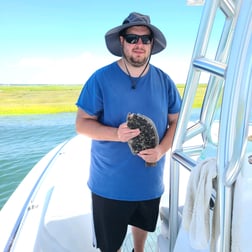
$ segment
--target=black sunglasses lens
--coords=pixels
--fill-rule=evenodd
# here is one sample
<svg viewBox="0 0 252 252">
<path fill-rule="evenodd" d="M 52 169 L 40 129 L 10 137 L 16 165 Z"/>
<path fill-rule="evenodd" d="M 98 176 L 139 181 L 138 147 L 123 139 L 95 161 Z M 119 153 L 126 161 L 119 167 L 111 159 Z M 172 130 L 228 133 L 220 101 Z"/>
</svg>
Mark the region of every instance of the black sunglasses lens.
<svg viewBox="0 0 252 252">
<path fill-rule="evenodd" d="M 125 35 L 125 37 L 124 37 L 127 42 L 128 43 L 132 44 L 136 44 L 138 42 L 139 38 L 137 35 L 127 34 L 129 35 Z"/>
<path fill-rule="evenodd" d="M 149 35 L 142 35 L 144 36 L 140 36 L 143 44 L 150 44 L 152 39 L 153 38 Z"/>
<path fill-rule="evenodd" d="M 143 44 L 150 44 L 152 40 L 152 39 L 151 35 L 144 35 L 140 36 L 142 35 L 126 34 L 124 37 L 127 42 L 128 43 L 132 44 L 136 44 L 138 41 L 140 37 L 141 39 Z"/>
</svg>

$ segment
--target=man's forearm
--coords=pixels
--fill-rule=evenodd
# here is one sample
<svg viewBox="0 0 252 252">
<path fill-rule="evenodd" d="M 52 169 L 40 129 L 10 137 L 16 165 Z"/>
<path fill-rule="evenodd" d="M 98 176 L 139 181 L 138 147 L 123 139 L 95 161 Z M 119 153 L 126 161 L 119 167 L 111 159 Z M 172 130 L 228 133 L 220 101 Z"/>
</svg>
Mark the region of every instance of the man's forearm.
<svg viewBox="0 0 252 252">
<path fill-rule="evenodd" d="M 118 137 L 117 132 L 118 129 L 114 127 L 106 126 L 100 123 L 96 120 L 92 119 L 87 119 L 79 118 L 76 122 L 76 129 L 77 133 L 85 135 L 91 138 L 96 140 L 109 141 L 119 141 Z"/>
<path fill-rule="evenodd" d="M 170 149 L 172 145 L 175 132 L 177 123 L 175 122 L 173 122 L 169 127 L 167 130 L 167 131 L 164 137 L 160 143 L 160 147 L 162 151 L 163 155 L 164 154 Z"/>
</svg>

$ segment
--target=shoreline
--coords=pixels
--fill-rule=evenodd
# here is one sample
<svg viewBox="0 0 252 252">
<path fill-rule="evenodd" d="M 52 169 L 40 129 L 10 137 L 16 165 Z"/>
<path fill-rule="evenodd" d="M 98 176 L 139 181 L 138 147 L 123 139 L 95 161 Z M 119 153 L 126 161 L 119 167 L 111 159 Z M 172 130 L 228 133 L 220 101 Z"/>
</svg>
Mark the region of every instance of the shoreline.
<svg viewBox="0 0 252 252">
<path fill-rule="evenodd" d="M 76 112 L 77 110 L 75 104 L 83 85 L 78 84 L 74 85 L 59 85 L 57 84 L 53 85 L 41 84 L 39 85 L 0 85 L 0 93 L 1 97 L 0 102 L 0 116 L 17 115 L 47 114 L 51 114 L 67 112 Z"/>
<path fill-rule="evenodd" d="M 77 108 L 75 104 L 83 87 L 83 84 L 38 84 L 34 85 L 30 84 L 1 84 L 0 87 L 0 116 L 30 115 L 35 114 L 52 114 L 70 112 L 76 112 Z M 206 88 L 207 84 L 200 84 L 197 93 L 193 108 L 198 108 L 201 106 L 204 95 Z M 183 95 L 185 84 L 176 84 L 177 87 L 182 98 Z"/>
</svg>

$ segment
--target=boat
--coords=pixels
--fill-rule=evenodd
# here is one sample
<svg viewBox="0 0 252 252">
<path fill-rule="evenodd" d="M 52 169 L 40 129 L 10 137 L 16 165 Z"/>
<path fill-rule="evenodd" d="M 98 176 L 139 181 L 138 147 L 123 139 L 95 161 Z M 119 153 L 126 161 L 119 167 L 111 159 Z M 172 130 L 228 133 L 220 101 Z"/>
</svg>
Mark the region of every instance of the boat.
<svg viewBox="0 0 252 252">
<path fill-rule="evenodd" d="M 172 147 L 169 154 L 171 158 L 166 164 L 166 173 L 164 179 L 166 189 L 161 201 L 160 214 L 156 231 L 148 236 L 145 251 L 172 252 L 239 252 L 248 252 L 252 250 L 252 215 L 252 126 L 251 122 L 252 94 L 252 10 L 251 0 L 207 0 L 203 1 L 189 0 L 190 5 L 196 5 L 202 1 L 204 5 L 184 91 L 181 111 Z M 91 214 L 91 201 L 90 192 L 85 182 L 88 176 L 90 139 L 77 135 L 54 148 L 39 161 L 23 180 L 0 211 L 0 251 L 31 252 L 63 252 L 67 251 L 76 252 L 83 251 L 87 252 L 98 251 L 93 246 L 93 230 Z M 209 78 L 198 118 L 192 122 L 189 117 L 193 111 L 193 104 L 201 79 L 206 74 Z M 208 56 L 208 49 L 211 43 L 211 37 L 217 16 L 223 17 L 223 25 L 214 55 Z M 132 237 L 129 229 L 122 248 L 123 252 L 132 251 Z"/>
</svg>

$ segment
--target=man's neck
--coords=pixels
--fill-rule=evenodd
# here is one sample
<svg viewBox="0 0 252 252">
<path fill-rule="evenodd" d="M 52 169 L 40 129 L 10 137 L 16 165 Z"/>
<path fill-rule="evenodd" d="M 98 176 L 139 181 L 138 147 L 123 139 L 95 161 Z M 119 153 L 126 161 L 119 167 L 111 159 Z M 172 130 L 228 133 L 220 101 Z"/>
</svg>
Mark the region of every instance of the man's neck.
<svg viewBox="0 0 252 252">
<path fill-rule="evenodd" d="M 147 62 L 142 66 L 137 67 L 130 64 L 123 58 L 121 58 L 118 62 L 119 67 L 127 74 L 131 76 L 129 77 L 133 77 L 137 78 L 140 77 L 144 75 L 148 72 L 149 66 L 149 62 Z M 147 63 L 147 67 L 146 65 Z"/>
</svg>

